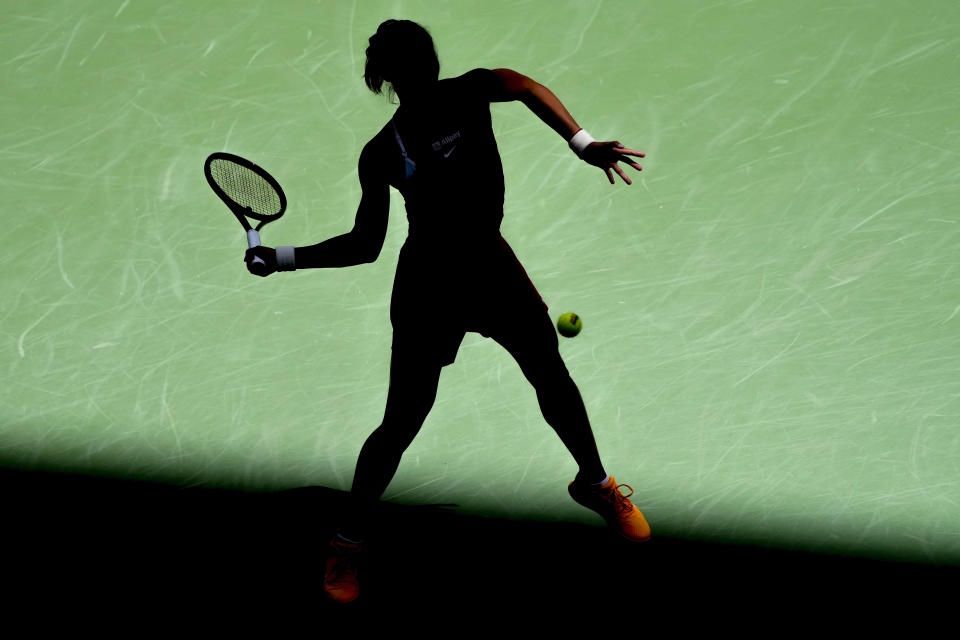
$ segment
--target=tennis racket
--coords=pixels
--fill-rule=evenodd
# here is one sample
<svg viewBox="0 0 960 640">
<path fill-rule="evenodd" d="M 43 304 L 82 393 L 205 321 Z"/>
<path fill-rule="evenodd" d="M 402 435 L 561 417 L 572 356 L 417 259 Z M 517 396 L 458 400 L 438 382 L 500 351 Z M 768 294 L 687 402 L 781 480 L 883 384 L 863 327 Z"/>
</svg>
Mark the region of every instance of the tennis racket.
<svg viewBox="0 0 960 640">
<path fill-rule="evenodd" d="M 259 232 L 264 225 L 281 217 L 286 209 L 286 199 L 283 191 L 278 182 L 265 170 L 247 159 L 224 152 L 217 152 L 210 155 L 205 161 L 204 170 L 205 176 L 210 186 L 217 196 L 226 204 L 243 226 L 247 233 L 248 243 L 250 248 L 262 245 Z M 261 276 L 266 270 L 265 263 L 260 257 L 254 257 L 251 264 L 251 270 Z M 255 228 L 251 226 L 248 217 L 259 222 Z"/>
</svg>

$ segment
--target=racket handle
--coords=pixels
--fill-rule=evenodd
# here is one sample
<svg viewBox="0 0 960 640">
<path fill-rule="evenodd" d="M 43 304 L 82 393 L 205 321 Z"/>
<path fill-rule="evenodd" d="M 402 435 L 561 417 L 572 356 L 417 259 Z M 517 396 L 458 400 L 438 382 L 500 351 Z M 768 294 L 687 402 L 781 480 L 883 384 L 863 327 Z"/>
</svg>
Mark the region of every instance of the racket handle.
<svg viewBox="0 0 960 640">
<path fill-rule="evenodd" d="M 250 248 L 253 248 L 261 245 L 261 241 L 259 231 L 252 229 L 247 230 L 248 243 Z M 262 259 L 258 257 L 253 257 L 252 264 L 264 265 L 265 263 Z"/>
</svg>

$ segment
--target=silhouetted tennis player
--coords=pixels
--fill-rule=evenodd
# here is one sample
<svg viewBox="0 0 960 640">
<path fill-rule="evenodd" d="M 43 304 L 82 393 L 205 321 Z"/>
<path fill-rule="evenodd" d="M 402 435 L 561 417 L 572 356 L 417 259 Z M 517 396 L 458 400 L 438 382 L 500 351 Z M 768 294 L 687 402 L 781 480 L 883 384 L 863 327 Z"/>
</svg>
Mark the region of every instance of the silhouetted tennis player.
<svg viewBox="0 0 960 640">
<path fill-rule="evenodd" d="M 392 118 L 365 146 L 358 161 L 362 196 L 353 231 L 312 246 L 249 249 L 246 260 L 258 255 L 266 262 L 267 274 L 299 268 L 344 267 L 376 261 L 383 245 L 388 224 L 389 186 L 397 188 L 404 197 L 410 230 L 399 257 L 390 311 L 394 331 L 389 390 L 383 422 L 367 439 L 359 455 L 351 492 L 352 511 L 330 543 L 325 579 L 325 592 L 336 601 L 349 602 L 358 596 L 356 561 L 368 534 L 378 528 L 369 515 L 394 476 L 402 456 L 419 431 L 434 403 L 442 367 L 453 363 L 466 331 L 477 332 L 500 343 L 515 359 L 536 392 L 543 415 L 579 464 L 579 473 L 567 488 L 575 501 L 599 513 L 621 536 L 633 541 L 646 541 L 651 531 L 641 512 L 629 501 L 603 467 L 581 395 L 559 354 L 557 334 L 544 302 L 499 230 L 503 215 L 504 181 L 500 157 L 491 124 L 490 103 L 519 100 L 556 131 L 584 161 L 605 171 L 612 185 L 615 170 L 627 184 L 632 184 L 617 163 L 624 162 L 640 171 L 641 167 L 625 156 L 644 156 L 616 142 L 597 142 L 581 129 L 553 93 L 530 78 L 507 69 L 475 69 L 456 78 L 439 80 L 439 62 L 431 35 L 419 24 L 405 20 L 386 20 L 369 40 L 365 71 L 366 86 L 379 95 L 386 81 L 402 102 Z"/>
</svg>

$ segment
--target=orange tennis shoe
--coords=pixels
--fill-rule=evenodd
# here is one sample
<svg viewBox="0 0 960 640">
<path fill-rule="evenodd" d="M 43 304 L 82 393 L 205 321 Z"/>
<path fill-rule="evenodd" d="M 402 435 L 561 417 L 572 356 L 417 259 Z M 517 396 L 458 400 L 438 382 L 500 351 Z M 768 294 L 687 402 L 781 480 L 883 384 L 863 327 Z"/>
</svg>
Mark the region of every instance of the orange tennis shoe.
<svg viewBox="0 0 960 640">
<path fill-rule="evenodd" d="M 633 488 L 625 484 L 617 485 L 614 479 L 611 475 L 607 483 L 599 487 L 579 485 L 572 481 L 568 486 L 568 491 L 575 502 L 596 512 L 622 537 L 633 542 L 646 542 L 651 536 L 651 530 L 643 514 L 627 497 L 633 495 Z M 621 494 L 619 487 L 627 487 L 632 492 L 627 495 Z"/>
<path fill-rule="evenodd" d="M 359 597 L 358 570 L 357 563 L 363 545 L 359 543 L 350 543 L 335 535 L 330 543 L 324 579 L 324 590 L 331 599 L 341 603 L 350 603 Z"/>
</svg>

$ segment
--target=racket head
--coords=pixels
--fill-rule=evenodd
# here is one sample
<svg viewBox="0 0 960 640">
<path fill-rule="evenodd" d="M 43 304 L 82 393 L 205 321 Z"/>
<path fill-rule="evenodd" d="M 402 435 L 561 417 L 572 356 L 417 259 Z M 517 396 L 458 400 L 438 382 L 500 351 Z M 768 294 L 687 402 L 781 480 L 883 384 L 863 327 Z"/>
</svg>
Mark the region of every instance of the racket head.
<svg viewBox="0 0 960 640">
<path fill-rule="evenodd" d="M 245 227 L 249 228 L 243 216 L 259 221 L 258 229 L 268 222 L 275 220 L 283 215 L 287 204 L 284 192 L 275 178 L 264 169 L 246 158 L 224 152 L 214 152 L 205 160 L 204 173 L 210 187 L 241 221 Z"/>
</svg>

